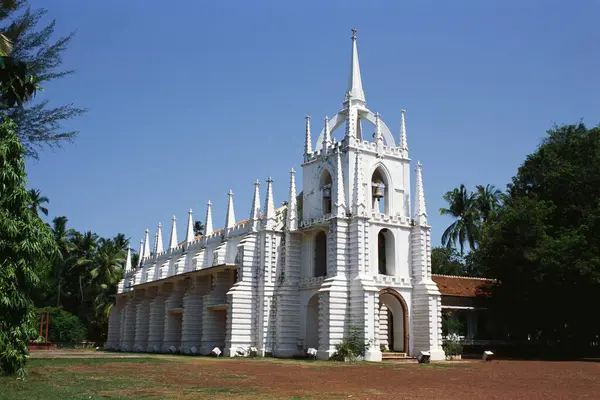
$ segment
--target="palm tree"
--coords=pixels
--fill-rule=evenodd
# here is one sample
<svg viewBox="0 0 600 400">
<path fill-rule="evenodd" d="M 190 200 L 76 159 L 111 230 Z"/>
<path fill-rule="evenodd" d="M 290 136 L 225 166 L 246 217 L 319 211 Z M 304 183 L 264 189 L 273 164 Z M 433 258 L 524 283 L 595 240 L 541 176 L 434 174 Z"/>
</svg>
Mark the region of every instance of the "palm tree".
<svg viewBox="0 0 600 400">
<path fill-rule="evenodd" d="M 43 204 L 49 203 L 49 199 L 45 196 L 42 196 L 40 191 L 36 189 L 31 189 L 28 191 L 29 199 L 29 208 L 35 216 L 39 217 L 39 211 L 41 211 L 44 215 L 48 216 L 49 212 L 48 208 L 44 207 Z"/>
<path fill-rule="evenodd" d="M 56 243 L 60 253 L 60 258 L 54 265 L 54 274 L 57 284 L 57 306 L 60 306 L 61 286 L 63 276 L 62 276 L 66 266 L 67 260 L 72 249 L 71 239 L 76 232 L 72 229 L 67 229 L 68 218 L 64 216 L 60 216 L 53 219 L 52 229 Z"/>
<path fill-rule="evenodd" d="M 439 208 L 440 215 L 449 215 L 456 219 L 444 232 L 442 236 L 442 244 L 449 248 L 455 247 L 458 243 L 460 247 L 460 253 L 463 254 L 465 243 L 468 243 L 471 249 L 476 248 L 476 244 L 479 236 L 479 223 L 480 219 L 475 200 L 475 196 L 467 191 L 465 186 L 462 183 L 459 188 L 456 188 L 444 194 L 443 198 L 448 204 L 449 208 Z"/>
<path fill-rule="evenodd" d="M 0 56 L 3 57 L 9 56 L 12 51 L 13 45 L 12 40 L 7 36 L 6 32 L 0 32 Z M 0 12 L 4 13 L 8 13 L 17 9 L 18 7 L 17 0 L 0 0 Z"/>
<path fill-rule="evenodd" d="M 490 215 L 498 209 L 502 205 L 503 195 L 504 195 L 502 191 L 494 186 L 489 184 L 484 187 L 483 185 L 477 185 L 475 194 L 474 195 L 475 205 L 480 214 L 482 222 L 486 222 Z"/>
<path fill-rule="evenodd" d="M 125 262 L 125 255 L 123 250 L 116 247 L 112 240 L 100 239 L 100 247 L 93 260 L 93 266 L 90 272 L 92 284 L 98 286 L 103 289 L 107 289 L 110 285 L 115 285 L 122 279 L 123 273 L 122 266 Z"/>
<path fill-rule="evenodd" d="M 128 247 L 130 243 L 130 239 L 126 238 L 125 234 L 119 233 L 112 240 L 116 247 L 121 250 L 126 250 Z"/>
<path fill-rule="evenodd" d="M 195 221 L 193 226 L 194 234 L 194 235 L 198 236 L 203 234 L 205 228 L 202 222 L 200 221 Z"/>
<path fill-rule="evenodd" d="M 95 323 L 100 329 L 102 337 L 107 327 L 108 317 L 116 296 L 116 287 L 119 281 L 123 278 L 124 272 L 122 267 L 125 262 L 126 253 L 123 249 L 118 247 L 112 239 L 99 239 L 100 246 L 94 257 L 92 269 L 90 270 L 91 284 L 90 286 L 96 295 L 94 299 Z"/>
<path fill-rule="evenodd" d="M 84 292 L 83 288 L 84 280 L 87 280 L 94 263 L 94 256 L 98 247 L 98 235 L 90 231 L 88 231 L 83 234 L 76 232 L 72 240 L 72 251 L 68 261 L 69 271 L 71 276 L 75 275 L 77 279 L 79 288 L 79 300 L 84 301 Z"/>
<path fill-rule="evenodd" d="M 131 260 L 132 264 L 131 264 L 133 268 L 137 267 L 139 263 L 140 259 L 140 254 L 134 250 L 132 249 L 131 248 L 132 253 L 132 257 Z"/>
</svg>

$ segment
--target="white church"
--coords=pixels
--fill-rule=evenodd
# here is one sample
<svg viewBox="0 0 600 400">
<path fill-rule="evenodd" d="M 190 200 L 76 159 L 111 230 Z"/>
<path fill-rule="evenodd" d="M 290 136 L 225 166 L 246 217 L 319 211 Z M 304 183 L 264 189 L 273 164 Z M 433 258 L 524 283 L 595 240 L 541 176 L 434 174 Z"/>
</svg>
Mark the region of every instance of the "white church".
<svg viewBox="0 0 600 400">
<path fill-rule="evenodd" d="M 290 170 L 289 197 L 282 207 L 276 208 L 270 178 L 266 180 L 265 202 L 261 204 L 259 182 L 254 182 L 254 195 L 247 219 L 238 222 L 234 215 L 233 192 L 229 192 L 225 227 L 214 230 L 210 200 L 207 207 L 204 236 L 194 236 L 192 212 L 188 215 L 186 240 L 178 243 L 175 216 L 173 220 L 168 249 L 163 248 L 162 228 L 159 223 L 151 252 L 148 229 L 140 246 L 140 263 L 132 268 L 129 254 L 124 279 L 119 285 L 116 304 L 111 310 L 106 350 L 209 355 L 217 347 L 228 357 L 252 349 L 260 356 L 291 357 L 304 355 L 308 349 L 316 349 L 318 359 L 328 359 L 353 327 L 360 329 L 369 347 L 363 359 L 377 362 L 390 353 L 413 356 L 427 350 L 432 361 L 446 358 L 442 349 L 441 294 L 431 275 L 430 227 L 427 222 L 421 165 L 416 165 L 415 194 L 411 197 L 410 178 L 411 169 L 408 151 L 404 109 L 401 113 L 401 129 L 396 139 L 380 116 L 367 107 L 361 79 L 355 31 L 353 31 L 349 82 L 341 110 L 330 119 L 326 117 L 323 128 L 314 143 L 310 117 L 306 116 L 301 188 L 297 189 L 295 170 Z M 343 141 L 332 139 L 333 131 L 344 129 Z"/>
</svg>

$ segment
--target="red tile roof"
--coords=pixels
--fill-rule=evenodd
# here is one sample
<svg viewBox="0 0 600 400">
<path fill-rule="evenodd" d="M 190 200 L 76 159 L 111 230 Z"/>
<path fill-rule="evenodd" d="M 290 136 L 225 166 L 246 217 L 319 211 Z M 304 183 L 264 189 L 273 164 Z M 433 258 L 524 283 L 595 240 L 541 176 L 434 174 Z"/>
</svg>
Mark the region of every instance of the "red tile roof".
<svg viewBox="0 0 600 400">
<path fill-rule="evenodd" d="M 433 281 L 437 284 L 440 291 L 443 296 L 470 297 L 476 297 L 480 292 L 480 288 L 486 285 L 490 280 L 485 278 L 465 277 L 442 275 L 434 275 L 432 277 Z"/>
</svg>

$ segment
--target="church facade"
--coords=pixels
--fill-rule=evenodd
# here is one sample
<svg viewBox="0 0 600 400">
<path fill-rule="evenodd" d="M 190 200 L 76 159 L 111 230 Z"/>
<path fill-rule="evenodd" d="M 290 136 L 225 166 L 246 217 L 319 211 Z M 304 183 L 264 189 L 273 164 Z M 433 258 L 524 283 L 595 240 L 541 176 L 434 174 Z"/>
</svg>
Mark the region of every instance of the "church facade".
<svg viewBox="0 0 600 400">
<path fill-rule="evenodd" d="M 185 242 L 178 243 L 175 216 L 173 220 L 168 249 L 163 248 L 162 227 L 159 223 L 151 252 L 148 229 L 140 245 L 140 264 L 132 267 L 129 255 L 115 305 L 111 310 L 106 348 L 112 350 L 148 352 L 179 352 L 189 354 L 209 354 L 216 346 L 228 357 L 252 349 L 262 356 L 289 357 L 306 354 L 307 349 L 317 349 L 317 358 L 328 359 L 335 351 L 335 346 L 356 329 L 362 333 L 368 348 L 364 359 L 381 362 L 383 353 L 394 352 L 415 356 L 422 351 L 428 351 L 432 360 L 445 359 L 442 348 L 441 295 L 431 273 L 430 227 L 427 218 L 421 165 L 417 162 L 414 198 L 410 187 L 411 165 L 408 152 L 404 109 L 400 112 L 401 128 L 397 140 L 379 114 L 368 109 L 362 85 L 355 32 L 353 31 L 350 76 L 341 111 L 330 119 L 326 117 L 314 144 L 310 117 L 306 116 L 301 188 L 297 193 L 296 171 L 290 170 L 289 197 L 282 207 L 275 208 L 271 180 L 267 178 L 265 203 L 260 202 L 260 182 L 254 182 L 254 195 L 248 218 L 240 222 L 234 216 L 233 193 L 229 192 L 225 227 L 214 231 L 210 200 L 207 206 L 204 235 L 194 237 L 192 211 L 188 216 Z M 344 138 L 336 142 L 332 134 L 340 128 Z"/>
</svg>

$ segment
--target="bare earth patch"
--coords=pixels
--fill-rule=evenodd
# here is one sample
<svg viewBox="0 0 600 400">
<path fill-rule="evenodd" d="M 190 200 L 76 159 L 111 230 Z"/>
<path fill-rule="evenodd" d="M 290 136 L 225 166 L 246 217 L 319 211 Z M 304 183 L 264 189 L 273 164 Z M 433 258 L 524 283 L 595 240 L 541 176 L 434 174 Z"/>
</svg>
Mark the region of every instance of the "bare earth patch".
<svg viewBox="0 0 600 400">
<path fill-rule="evenodd" d="M 32 368 L 29 383 L 45 384 L 55 388 L 65 384 L 61 377 L 71 384 L 89 385 L 93 398 L 151 398 L 174 399 L 211 398 L 359 398 L 430 399 L 434 398 L 453 399 L 588 399 L 600 397 L 600 362 L 552 362 L 495 360 L 490 362 L 460 362 L 424 365 L 412 364 L 363 363 L 351 365 L 340 363 L 295 361 L 266 359 L 216 359 L 196 357 L 152 356 L 144 359 L 103 359 L 85 363 L 81 360 L 38 360 Z M 4 381 L 0 381 L 0 392 L 4 392 L 3 385 Z M 18 398 L 29 398 L 24 391 Z M 54 365 L 49 361 L 61 361 Z M 71 398 L 64 394 L 61 398 Z"/>
</svg>

